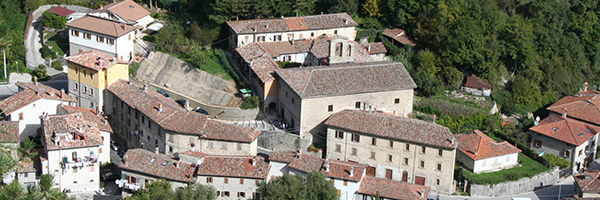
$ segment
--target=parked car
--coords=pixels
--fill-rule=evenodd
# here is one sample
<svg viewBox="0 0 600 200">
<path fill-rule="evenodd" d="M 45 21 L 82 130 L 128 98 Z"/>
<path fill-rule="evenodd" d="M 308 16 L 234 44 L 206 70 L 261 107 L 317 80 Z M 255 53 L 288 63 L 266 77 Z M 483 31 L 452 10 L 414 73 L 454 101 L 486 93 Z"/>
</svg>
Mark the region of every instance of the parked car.
<svg viewBox="0 0 600 200">
<path fill-rule="evenodd" d="M 209 115 L 209 114 L 206 110 L 202 109 L 199 107 L 196 108 L 192 110 L 195 112 L 197 112 L 202 114 Z"/>
<path fill-rule="evenodd" d="M 156 91 L 164 96 L 168 99 L 171 100 L 172 99 L 168 93 L 164 91 L 160 90 L 156 90 Z"/>
<path fill-rule="evenodd" d="M 185 108 L 185 104 L 186 100 L 184 99 L 179 99 L 174 101 L 180 105 Z"/>
<path fill-rule="evenodd" d="M 110 140 L 110 145 L 111 149 L 115 150 L 113 151 L 118 151 L 118 144 L 116 143 L 112 140 Z"/>
</svg>

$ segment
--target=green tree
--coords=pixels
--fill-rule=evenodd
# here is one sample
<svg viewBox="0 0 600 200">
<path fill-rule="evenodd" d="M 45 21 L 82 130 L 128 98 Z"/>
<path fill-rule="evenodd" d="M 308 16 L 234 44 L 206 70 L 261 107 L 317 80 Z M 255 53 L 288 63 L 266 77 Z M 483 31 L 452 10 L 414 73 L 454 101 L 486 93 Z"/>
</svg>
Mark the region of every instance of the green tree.
<svg viewBox="0 0 600 200">
<path fill-rule="evenodd" d="M 34 11 L 40 6 L 45 4 L 46 3 L 42 0 L 24 0 L 23 2 L 25 6 L 24 7 L 26 13 L 29 13 Z"/>
<path fill-rule="evenodd" d="M 147 186 L 148 190 L 139 190 L 135 192 L 134 193 L 132 199 L 144 200 L 148 199 L 148 200 L 152 199 L 152 200 L 156 199 L 165 200 L 174 200 L 175 198 L 175 193 L 171 188 L 171 183 L 163 179 L 160 179 L 160 180 L 153 182 Z"/>
<path fill-rule="evenodd" d="M 314 0 L 294 0 L 292 6 L 292 12 L 295 13 L 296 13 L 301 16 L 306 16 L 314 14 L 315 6 Z"/>
<path fill-rule="evenodd" d="M 331 200 L 338 199 L 337 191 L 330 180 L 329 182 L 324 175 L 317 171 L 313 171 L 308 174 L 306 178 L 298 174 L 292 175 L 286 174 L 268 183 L 264 182 L 260 183 L 257 189 L 257 193 L 258 199 L 265 200 L 302 200 L 309 199 L 311 200 L 316 199 Z"/>
<path fill-rule="evenodd" d="M 360 4 L 359 4 L 358 0 L 333 0 L 331 1 L 332 7 L 327 11 L 330 13 L 338 13 L 345 12 L 351 15 L 353 14 L 357 14 L 358 8 Z"/>
<path fill-rule="evenodd" d="M 380 10 L 379 8 L 378 1 L 376 0 L 366 0 L 364 4 L 363 3 L 363 8 L 366 14 L 371 17 L 377 17 L 381 16 Z"/>
<path fill-rule="evenodd" d="M 210 186 L 205 186 L 201 184 L 197 183 L 193 183 L 182 189 L 178 189 L 175 193 L 175 199 L 178 200 L 188 200 L 192 199 L 199 200 L 212 200 L 216 199 L 216 191 L 214 187 Z"/>
<path fill-rule="evenodd" d="M 541 99 L 541 93 L 537 85 L 536 85 L 528 79 L 520 75 L 516 77 L 511 86 L 512 98 L 515 103 L 524 105 L 529 106 L 536 106 Z"/>
<path fill-rule="evenodd" d="M 313 171 L 307 175 L 305 184 L 306 190 L 306 195 L 308 200 L 329 200 L 340 199 L 337 195 L 337 190 L 334 186 L 332 181 L 328 181 L 327 178 L 321 172 Z"/>
<path fill-rule="evenodd" d="M 441 69 L 442 68 L 438 67 L 439 63 L 437 56 L 431 51 L 427 49 L 425 50 L 419 51 L 416 56 L 416 62 L 418 66 L 417 70 L 422 71 L 426 74 L 428 78 L 434 78 Z"/>
<path fill-rule="evenodd" d="M 53 28 L 58 29 L 62 29 L 66 28 L 66 25 L 65 25 L 67 21 L 66 17 L 57 15 L 53 13 L 46 11 L 42 14 L 42 21 L 45 27 Z"/>
</svg>

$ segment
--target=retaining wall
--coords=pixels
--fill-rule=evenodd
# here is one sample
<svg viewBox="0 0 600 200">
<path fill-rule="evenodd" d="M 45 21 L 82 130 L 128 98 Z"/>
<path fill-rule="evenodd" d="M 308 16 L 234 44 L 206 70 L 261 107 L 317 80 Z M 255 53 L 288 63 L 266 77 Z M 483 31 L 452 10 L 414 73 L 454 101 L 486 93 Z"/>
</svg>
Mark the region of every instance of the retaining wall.
<svg viewBox="0 0 600 200">
<path fill-rule="evenodd" d="M 311 141 L 307 139 L 301 139 L 299 135 L 282 131 L 262 131 L 257 140 L 258 140 L 258 146 L 270 150 L 275 151 L 279 151 L 296 150 L 301 149 L 303 154 L 308 154 L 319 157 L 323 157 L 320 152 L 310 152 L 306 150 Z"/>
<path fill-rule="evenodd" d="M 559 168 L 555 167 L 549 172 L 544 172 L 534 176 L 530 178 L 523 178 L 516 181 L 511 181 L 493 185 L 476 185 L 474 184 L 470 186 L 470 193 L 472 197 L 488 197 L 509 195 L 530 192 L 537 189 L 552 185 L 560 181 L 559 174 Z"/>
</svg>

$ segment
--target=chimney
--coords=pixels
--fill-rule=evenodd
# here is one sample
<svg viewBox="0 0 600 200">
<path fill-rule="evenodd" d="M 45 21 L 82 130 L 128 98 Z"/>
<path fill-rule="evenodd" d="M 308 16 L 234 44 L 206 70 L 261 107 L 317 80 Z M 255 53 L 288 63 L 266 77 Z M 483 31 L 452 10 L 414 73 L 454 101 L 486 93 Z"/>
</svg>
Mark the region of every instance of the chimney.
<svg viewBox="0 0 600 200">
<path fill-rule="evenodd" d="M 436 123 L 437 116 L 434 114 L 433 117 L 433 123 Z"/>
<path fill-rule="evenodd" d="M 296 12 L 296 17 L 298 17 L 298 12 Z"/>
<path fill-rule="evenodd" d="M 123 30 L 126 30 L 126 27 L 124 23 L 121 23 L 121 26 Z"/>
<path fill-rule="evenodd" d="M 563 110 L 562 117 L 565 118 L 566 118 L 568 110 L 567 108 L 563 108 Z"/>
<path fill-rule="evenodd" d="M 321 15 L 323 15 L 323 12 L 321 12 Z"/>
<path fill-rule="evenodd" d="M 204 157 L 201 157 L 200 159 L 196 161 L 197 166 L 199 166 L 203 163 Z"/>
<path fill-rule="evenodd" d="M 148 85 L 146 84 L 143 85 L 143 90 L 146 91 L 147 91 Z"/>
<path fill-rule="evenodd" d="M 370 53 L 371 49 L 371 44 L 368 44 L 368 50 Z"/>
<path fill-rule="evenodd" d="M 103 10 L 103 5 L 100 5 L 100 10 Z"/>
<path fill-rule="evenodd" d="M 38 84 L 37 77 L 34 76 L 34 85 L 37 85 Z"/>
<path fill-rule="evenodd" d="M 353 177 L 353 175 L 354 167 L 351 167 L 350 170 L 350 175 L 348 176 Z"/>
<path fill-rule="evenodd" d="M 257 162 L 255 157 L 253 157 L 250 161 L 252 165 L 252 166 L 256 166 L 256 162 Z"/>
<path fill-rule="evenodd" d="M 346 18 L 345 17 L 344 22 L 347 26 L 348 24 L 348 19 Z"/>
<path fill-rule="evenodd" d="M 421 197 L 426 197 L 424 196 L 425 194 L 425 188 L 422 188 L 421 193 Z"/>
<path fill-rule="evenodd" d="M 283 20 L 284 16 L 284 15 L 282 15 L 281 17 Z"/>
<path fill-rule="evenodd" d="M 159 103 L 158 113 L 159 111 L 159 113 L 163 111 L 163 108 L 162 103 Z"/>
<path fill-rule="evenodd" d="M 588 83 L 586 82 L 584 82 L 583 85 L 583 92 L 586 92 L 588 87 Z"/>
<path fill-rule="evenodd" d="M 61 98 L 65 98 L 66 96 L 66 94 L 64 88 L 61 88 L 60 93 L 61 91 Z"/>
<path fill-rule="evenodd" d="M 266 24 L 265 27 L 266 28 L 268 29 L 269 25 L 270 24 Z"/>
<path fill-rule="evenodd" d="M 326 172 L 330 172 L 330 162 L 327 162 L 326 167 Z"/>
<path fill-rule="evenodd" d="M 174 164 L 176 168 L 179 168 L 179 162 L 175 161 Z"/>
<path fill-rule="evenodd" d="M 158 146 L 156 146 L 155 151 L 156 154 L 159 154 L 159 150 Z"/>
<path fill-rule="evenodd" d="M 184 105 L 185 109 L 189 111 L 189 100 L 185 99 L 184 101 Z"/>
<path fill-rule="evenodd" d="M 478 148 L 476 146 L 474 150 L 474 155 L 477 155 Z"/>
</svg>

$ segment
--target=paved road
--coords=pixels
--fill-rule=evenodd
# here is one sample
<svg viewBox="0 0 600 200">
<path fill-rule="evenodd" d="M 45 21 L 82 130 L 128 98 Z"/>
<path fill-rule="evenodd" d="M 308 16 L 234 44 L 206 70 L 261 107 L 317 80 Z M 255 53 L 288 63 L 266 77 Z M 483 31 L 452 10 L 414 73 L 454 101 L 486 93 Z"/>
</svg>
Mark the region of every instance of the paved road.
<svg viewBox="0 0 600 200">
<path fill-rule="evenodd" d="M 45 64 L 46 62 L 42 57 L 39 51 L 41 48 L 41 43 L 43 24 L 35 19 L 34 19 L 28 33 L 27 41 L 25 42 L 26 54 L 26 66 L 30 69 L 34 69 L 41 64 Z"/>
</svg>

